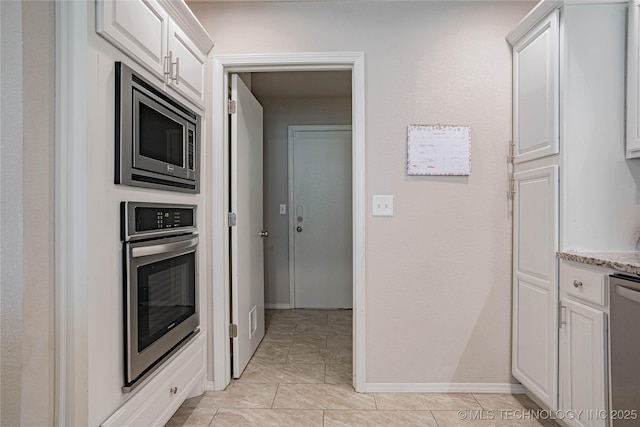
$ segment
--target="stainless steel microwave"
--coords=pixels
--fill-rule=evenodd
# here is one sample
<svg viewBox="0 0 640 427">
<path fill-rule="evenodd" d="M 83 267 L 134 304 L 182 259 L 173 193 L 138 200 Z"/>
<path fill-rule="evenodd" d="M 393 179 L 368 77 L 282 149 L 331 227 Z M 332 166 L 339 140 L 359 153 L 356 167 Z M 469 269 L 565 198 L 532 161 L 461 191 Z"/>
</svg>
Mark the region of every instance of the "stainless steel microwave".
<svg viewBox="0 0 640 427">
<path fill-rule="evenodd" d="M 199 194 L 201 121 L 200 115 L 168 95 L 121 62 L 115 62 L 115 110 L 116 160 L 115 183 L 119 184 Z"/>
</svg>

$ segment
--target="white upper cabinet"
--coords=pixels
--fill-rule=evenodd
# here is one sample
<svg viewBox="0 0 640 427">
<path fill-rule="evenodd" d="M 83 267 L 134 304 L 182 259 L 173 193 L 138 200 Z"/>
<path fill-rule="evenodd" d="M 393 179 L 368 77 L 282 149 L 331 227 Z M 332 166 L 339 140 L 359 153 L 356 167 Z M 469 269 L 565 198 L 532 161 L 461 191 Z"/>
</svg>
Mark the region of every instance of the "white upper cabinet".
<svg viewBox="0 0 640 427">
<path fill-rule="evenodd" d="M 174 91 L 187 98 L 200 108 L 204 108 L 204 82 L 206 58 L 214 43 L 183 1 L 159 0 L 98 0 L 96 4 L 96 31 L 155 75 L 166 85 L 165 89 Z"/>
<path fill-rule="evenodd" d="M 122 49 L 159 77 L 162 78 L 165 69 L 166 43 L 168 31 L 168 13 L 155 0 L 129 1 L 99 0 L 97 4 L 97 10 L 96 31 L 112 43 Z"/>
<path fill-rule="evenodd" d="M 171 66 L 169 84 L 176 90 L 188 97 L 198 101 L 199 105 L 203 105 L 204 101 L 204 79 L 206 55 L 202 53 L 180 27 L 171 21 L 169 28 L 169 49 L 171 61 Z"/>
<path fill-rule="evenodd" d="M 559 12 L 555 11 L 539 23 L 513 46 L 513 99 L 514 153 L 514 162 L 518 163 L 559 153 Z"/>
<path fill-rule="evenodd" d="M 626 138 L 626 148 L 627 158 L 631 158 L 640 157 L 640 26 L 640 0 L 631 0 L 629 4 L 628 17 L 629 22 L 628 29 L 627 89 L 627 115 Z"/>
</svg>

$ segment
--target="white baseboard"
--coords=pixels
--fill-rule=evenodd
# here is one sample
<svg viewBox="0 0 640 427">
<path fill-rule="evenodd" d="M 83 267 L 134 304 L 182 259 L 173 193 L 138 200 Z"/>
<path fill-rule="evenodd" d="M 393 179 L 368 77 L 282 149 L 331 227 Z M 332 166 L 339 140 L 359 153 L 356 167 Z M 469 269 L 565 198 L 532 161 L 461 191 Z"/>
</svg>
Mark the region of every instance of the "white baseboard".
<svg viewBox="0 0 640 427">
<path fill-rule="evenodd" d="M 213 381 L 208 381 L 207 379 L 205 386 L 205 391 L 216 391 L 215 384 L 215 382 Z"/>
<path fill-rule="evenodd" d="M 290 304 L 269 304 L 265 303 L 265 309 L 291 309 Z"/>
<path fill-rule="evenodd" d="M 445 393 L 500 393 L 521 394 L 525 394 L 525 389 L 521 384 L 499 383 L 366 383 L 365 388 L 365 393 L 376 392 L 401 393 L 415 392 L 414 393 L 422 392 Z"/>
</svg>

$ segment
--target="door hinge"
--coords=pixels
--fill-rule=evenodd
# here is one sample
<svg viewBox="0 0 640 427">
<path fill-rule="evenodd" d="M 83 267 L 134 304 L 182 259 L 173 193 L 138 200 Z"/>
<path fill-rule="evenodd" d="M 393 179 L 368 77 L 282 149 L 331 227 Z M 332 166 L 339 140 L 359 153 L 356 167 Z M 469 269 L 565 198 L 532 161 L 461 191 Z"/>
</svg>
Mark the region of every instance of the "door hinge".
<svg viewBox="0 0 640 427">
<path fill-rule="evenodd" d="M 228 103 L 228 110 L 229 114 L 235 114 L 237 105 L 235 100 L 229 100 Z"/>
<path fill-rule="evenodd" d="M 513 163 L 515 156 L 515 144 L 512 139 L 509 142 L 509 150 L 508 159 L 510 163 Z"/>
<path fill-rule="evenodd" d="M 236 213 L 232 212 L 231 211 L 228 215 L 228 225 L 229 227 L 233 227 L 237 225 L 237 218 Z"/>
<path fill-rule="evenodd" d="M 508 180 L 508 197 L 514 196 L 512 195 L 515 194 L 516 190 L 516 184 L 513 175 L 509 175 Z"/>
<path fill-rule="evenodd" d="M 230 338 L 235 338 L 238 336 L 237 331 L 237 325 L 235 324 L 230 324 L 229 327 L 229 334 Z"/>
<path fill-rule="evenodd" d="M 564 315 L 564 311 L 565 307 L 563 306 L 561 301 L 558 302 L 559 312 L 558 311 L 559 319 L 559 329 L 562 329 L 563 325 L 566 325 L 566 320 Z"/>
</svg>

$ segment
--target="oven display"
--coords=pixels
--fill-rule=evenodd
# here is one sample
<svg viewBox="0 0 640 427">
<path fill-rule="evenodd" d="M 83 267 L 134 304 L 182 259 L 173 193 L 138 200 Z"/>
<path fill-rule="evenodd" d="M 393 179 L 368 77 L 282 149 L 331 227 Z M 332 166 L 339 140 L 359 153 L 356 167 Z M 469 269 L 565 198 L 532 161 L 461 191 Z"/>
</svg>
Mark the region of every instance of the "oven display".
<svg viewBox="0 0 640 427">
<path fill-rule="evenodd" d="M 135 209 L 136 215 L 136 232 L 192 227 L 194 225 L 193 210 L 191 209 L 172 208 L 168 209 L 154 208 L 138 207 Z"/>
</svg>

